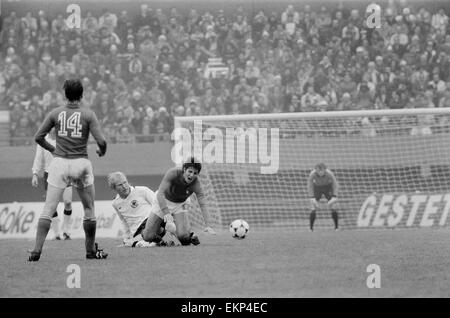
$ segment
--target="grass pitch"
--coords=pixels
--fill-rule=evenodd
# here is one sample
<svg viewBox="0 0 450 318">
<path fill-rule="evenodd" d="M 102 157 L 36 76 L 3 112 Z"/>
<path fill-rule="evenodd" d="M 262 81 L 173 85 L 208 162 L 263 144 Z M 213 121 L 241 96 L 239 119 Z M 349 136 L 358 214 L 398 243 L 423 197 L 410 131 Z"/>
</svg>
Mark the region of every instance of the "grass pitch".
<svg viewBox="0 0 450 318">
<path fill-rule="evenodd" d="M 120 240 L 108 239 L 98 239 L 100 246 L 110 253 L 107 260 L 85 260 L 84 240 L 60 241 L 47 241 L 40 262 L 32 263 L 27 261 L 27 250 L 33 246 L 33 240 L 0 240 L 0 297 L 199 297 L 248 297 L 252 298 L 265 297 L 273 298 L 284 297 L 450 297 L 450 258 L 450 229 L 409 229 L 405 230 L 374 230 L 344 231 L 318 230 L 313 233 L 303 231 L 262 231 L 252 230 L 244 241 L 233 239 L 227 231 L 214 236 L 199 233 L 201 244 L 197 246 L 138 248 L 118 248 Z M 369 274 L 366 268 L 371 264 L 380 265 L 381 285 L 379 289 L 369 289 L 365 283 Z M 66 271 L 69 264 L 78 264 L 81 270 L 81 288 L 67 288 L 66 281 L 70 274 Z"/>
</svg>

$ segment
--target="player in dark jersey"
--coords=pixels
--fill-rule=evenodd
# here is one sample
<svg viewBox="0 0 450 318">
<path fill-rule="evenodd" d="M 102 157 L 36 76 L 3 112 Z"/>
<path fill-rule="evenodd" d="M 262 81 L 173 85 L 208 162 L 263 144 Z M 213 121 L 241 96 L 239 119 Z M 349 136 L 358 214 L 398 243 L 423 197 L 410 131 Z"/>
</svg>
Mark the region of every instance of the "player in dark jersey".
<svg viewBox="0 0 450 318">
<path fill-rule="evenodd" d="M 313 231 L 314 222 L 316 218 L 316 210 L 318 207 L 318 203 L 323 195 L 328 201 L 328 207 L 330 208 L 332 217 L 336 231 L 338 228 L 338 214 L 336 205 L 337 201 L 338 191 L 338 184 L 336 179 L 332 171 L 328 169 L 324 163 L 318 163 L 313 170 L 309 176 L 307 185 L 308 193 L 310 200 L 311 204 L 310 221 L 310 230 Z"/>
<path fill-rule="evenodd" d="M 45 204 L 38 222 L 35 247 L 30 253 L 29 261 L 38 261 L 51 223 L 51 219 L 65 188 L 70 184 L 76 187 L 84 209 L 83 227 L 85 234 L 86 259 L 105 259 L 108 254 L 99 249 L 95 242 L 96 222 L 94 206 L 95 194 L 93 169 L 87 153 L 87 145 L 90 132 L 98 144 L 97 154 L 101 157 L 106 153 L 107 144 L 100 129 L 99 123 L 95 114 L 92 110 L 80 107 L 83 94 L 83 86 L 79 80 L 66 80 L 64 85 L 65 95 L 68 101 L 66 105 L 53 109 L 47 116 L 35 136 L 35 141 L 42 147 L 52 153 L 54 157 L 48 168 L 48 185 Z M 56 148 L 46 141 L 45 137 L 54 126 L 56 134 Z"/>
<path fill-rule="evenodd" d="M 188 161 L 184 163 L 182 168 L 172 168 L 167 171 L 160 185 L 156 195 L 157 199 L 147 220 L 146 226 L 142 234 L 144 239 L 149 242 L 154 242 L 158 243 L 161 239 L 158 234 L 160 227 L 165 215 L 172 214 L 176 227 L 176 235 L 182 245 L 188 245 L 192 244 L 197 245 L 200 243 L 197 236 L 191 231 L 188 218 L 189 200 L 192 193 L 195 193 L 206 225 L 205 231 L 211 234 L 215 234 L 209 223 L 209 215 L 206 203 L 206 198 L 202 189 L 198 175 L 200 173 L 202 166 L 193 156 Z"/>
</svg>

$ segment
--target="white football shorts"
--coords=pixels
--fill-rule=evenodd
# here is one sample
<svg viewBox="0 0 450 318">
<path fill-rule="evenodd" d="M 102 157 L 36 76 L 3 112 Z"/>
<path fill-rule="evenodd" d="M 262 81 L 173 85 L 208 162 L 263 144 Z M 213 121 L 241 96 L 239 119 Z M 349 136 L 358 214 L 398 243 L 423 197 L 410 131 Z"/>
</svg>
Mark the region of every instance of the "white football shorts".
<svg viewBox="0 0 450 318">
<path fill-rule="evenodd" d="M 48 168 L 48 176 L 47 183 L 57 188 L 63 189 L 68 186 L 72 185 L 78 188 L 84 188 L 94 183 L 94 178 L 92 165 L 90 161 L 86 158 L 69 159 L 65 158 L 55 157 L 51 162 Z"/>
<path fill-rule="evenodd" d="M 184 212 L 189 212 L 191 203 L 190 198 L 190 197 L 185 201 L 180 203 L 176 203 L 168 200 L 166 198 L 166 203 L 169 210 L 169 215 L 173 215 Z M 151 209 L 151 213 L 155 214 L 161 218 L 164 219 L 164 215 L 159 205 L 157 198 L 155 198 L 155 201 Z"/>
</svg>

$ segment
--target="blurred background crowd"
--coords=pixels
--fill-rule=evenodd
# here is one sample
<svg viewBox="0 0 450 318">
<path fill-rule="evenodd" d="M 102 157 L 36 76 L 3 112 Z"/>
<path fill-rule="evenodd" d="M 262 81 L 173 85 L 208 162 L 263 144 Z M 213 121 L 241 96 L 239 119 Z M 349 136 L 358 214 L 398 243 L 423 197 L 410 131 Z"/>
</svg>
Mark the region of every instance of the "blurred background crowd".
<svg viewBox="0 0 450 318">
<path fill-rule="evenodd" d="M 64 102 L 62 84 L 66 78 L 81 78 L 85 89 L 84 105 L 94 110 L 102 124 L 106 136 L 112 142 L 132 142 L 149 140 L 150 136 L 166 138 L 173 128 L 173 116 L 324 111 L 432 107 L 450 107 L 450 45 L 449 4 L 430 10 L 425 4 L 390 1 L 382 7 L 380 28 L 369 28 L 366 22 L 368 13 L 337 2 L 313 7 L 307 4 L 285 6 L 278 11 L 248 10 L 238 5 L 232 11 L 195 9 L 181 11 L 174 7 L 164 10 L 145 4 L 135 3 L 137 15 L 105 8 L 99 15 L 87 10 L 83 11 L 80 28 L 69 28 L 64 14 L 52 14 L 44 10 L 19 15 L 15 12 L 3 13 L 1 24 L 0 69 L 0 105 L 10 111 L 10 136 L 15 137 L 32 137 L 48 111 Z M 30 138 L 12 138 L 14 145 L 31 143 Z M 212 61 L 221 66 L 216 70 L 212 65 Z"/>
</svg>

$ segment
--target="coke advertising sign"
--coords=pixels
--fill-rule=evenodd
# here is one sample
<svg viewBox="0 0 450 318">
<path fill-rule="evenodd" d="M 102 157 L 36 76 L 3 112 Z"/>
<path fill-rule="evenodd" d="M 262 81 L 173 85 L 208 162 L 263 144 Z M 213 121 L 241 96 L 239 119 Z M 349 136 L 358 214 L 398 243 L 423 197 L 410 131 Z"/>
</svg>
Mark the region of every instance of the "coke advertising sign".
<svg viewBox="0 0 450 318">
<path fill-rule="evenodd" d="M 42 211 L 44 204 L 43 202 L 13 202 L 11 203 L 4 203 L 0 204 L 0 238 L 34 238 L 36 234 L 36 230 L 39 217 Z M 110 201 L 96 201 L 95 206 L 96 210 L 97 228 L 96 236 L 113 238 L 120 237 L 123 232 L 123 227 L 121 222 L 112 206 Z M 83 223 L 83 209 L 80 202 L 72 202 L 72 218 L 70 228 L 71 238 L 84 238 Z M 60 203 L 58 209 L 59 218 L 63 218 L 63 204 Z M 49 231 L 49 237 L 52 237 L 52 231 Z"/>
</svg>

